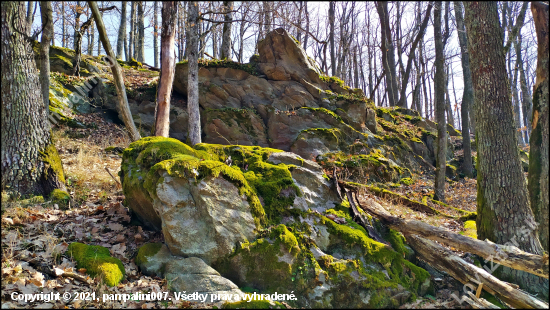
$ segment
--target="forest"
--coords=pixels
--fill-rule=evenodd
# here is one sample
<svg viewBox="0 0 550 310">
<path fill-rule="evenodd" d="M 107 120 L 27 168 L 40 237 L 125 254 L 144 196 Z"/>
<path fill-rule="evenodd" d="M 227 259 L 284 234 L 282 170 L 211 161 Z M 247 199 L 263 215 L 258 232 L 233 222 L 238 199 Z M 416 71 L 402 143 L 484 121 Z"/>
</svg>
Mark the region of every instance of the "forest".
<svg viewBox="0 0 550 310">
<path fill-rule="evenodd" d="M 1 6 L 1 191 L 1 299 L 3 309 L 143 308 L 148 309 L 213 308 L 235 309 L 344 308 L 476 308 L 549 308 L 549 123 L 549 1 L 375 1 L 371 2 L 245 1 L 2 1 Z"/>
</svg>

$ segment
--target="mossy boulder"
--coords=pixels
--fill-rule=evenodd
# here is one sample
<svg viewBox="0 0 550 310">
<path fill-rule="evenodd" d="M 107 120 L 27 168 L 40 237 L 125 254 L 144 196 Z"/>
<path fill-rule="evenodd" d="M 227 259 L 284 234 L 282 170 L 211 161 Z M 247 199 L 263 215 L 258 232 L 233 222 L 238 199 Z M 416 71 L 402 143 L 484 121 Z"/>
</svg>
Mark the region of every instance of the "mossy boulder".
<svg viewBox="0 0 550 310">
<path fill-rule="evenodd" d="M 70 257 L 74 258 L 77 263 L 77 268 L 84 268 L 91 277 L 100 276 L 108 286 L 116 286 L 123 278 L 125 274 L 125 268 L 121 261 L 117 258 L 111 257 L 109 250 L 107 248 L 100 246 L 88 245 L 76 242 L 69 244 L 67 253 Z"/>
</svg>

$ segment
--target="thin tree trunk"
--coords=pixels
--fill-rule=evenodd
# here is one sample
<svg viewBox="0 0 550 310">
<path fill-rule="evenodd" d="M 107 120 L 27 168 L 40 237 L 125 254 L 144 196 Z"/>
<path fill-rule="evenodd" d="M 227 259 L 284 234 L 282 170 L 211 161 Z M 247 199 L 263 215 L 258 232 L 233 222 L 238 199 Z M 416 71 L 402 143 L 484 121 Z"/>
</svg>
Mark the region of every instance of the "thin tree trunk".
<svg viewBox="0 0 550 310">
<path fill-rule="evenodd" d="M 330 31 L 329 35 L 330 49 L 331 64 L 332 72 L 332 76 L 336 76 L 336 67 L 335 48 L 335 44 L 334 40 L 335 32 L 334 28 L 335 18 L 335 3 L 334 1 L 330 1 L 329 6 L 329 21 Z"/>
<path fill-rule="evenodd" d="M 81 25 L 80 29 L 75 31 L 75 37 L 74 48 L 75 50 L 73 62 L 73 68 L 72 75 L 75 76 L 80 76 L 80 64 L 82 55 L 82 47 L 81 49 L 82 41 L 82 37 L 84 33 L 91 24 L 93 22 L 93 18 L 90 18 L 90 19 Z"/>
<path fill-rule="evenodd" d="M 129 43 L 128 47 L 129 53 L 127 61 L 129 61 L 133 58 L 135 58 L 134 37 L 135 16 L 135 12 L 136 2 L 131 1 L 130 20 L 130 24 L 129 39 Z"/>
<path fill-rule="evenodd" d="M 510 242 L 522 250 L 531 253 L 541 255 L 543 251 L 537 235 L 533 213 L 529 205 L 529 195 L 519 156 L 513 116 L 513 112 L 503 50 L 503 40 L 500 29 L 496 2 L 465 2 L 465 22 L 468 39 L 468 48 L 472 69 L 472 79 L 475 92 L 474 107 L 477 122 L 476 135 L 478 160 L 477 169 L 478 184 L 477 205 L 477 233 L 480 240 L 488 239 L 496 243 L 503 244 Z M 523 272 L 503 267 L 500 276 L 505 280 L 519 284 L 521 288 L 548 298 L 548 280 Z"/>
<path fill-rule="evenodd" d="M 395 52 L 391 34 L 389 17 L 387 5 L 387 1 L 379 1 L 375 3 L 380 18 L 381 34 L 382 45 L 381 43 L 382 58 L 383 66 L 386 72 L 388 100 L 390 106 L 396 106 L 398 102 L 398 91 L 395 60 Z"/>
<path fill-rule="evenodd" d="M 232 21 L 233 19 L 231 11 L 233 10 L 233 1 L 223 1 L 224 10 L 226 13 L 224 17 L 223 33 L 221 51 L 220 59 L 231 59 L 231 45 L 232 47 L 231 37 Z"/>
<path fill-rule="evenodd" d="M 518 141 L 520 146 L 526 146 L 523 140 L 523 136 L 521 130 L 520 104 L 519 94 L 517 89 L 518 71 L 519 64 L 518 59 L 516 56 L 516 63 L 514 67 L 511 86 L 512 95 L 514 111 L 514 117 L 516 128 L 516 133 Z M 514 45 L 517 45 L 517 41 L 514 41 Z"/>
<path fill-rule="evenodd" d="M 118 59 L 122 59 L 124 43 L 126 31 L 126 13 L 127 1 L 122 1 L 121 16 L 121 20 L 118 33 L 117 44 L 117 54 L 116 54 Z M 156 64 L 155 67 L 157 67 Z"/>
<path fill-rule="evenodd" d="M 53 37 L 53 19 L 52 6 L 50 1 L 40 1 L 40 6 L 42 25 L 42 33 L 40 49 L 40 82 L 41 86 L 42 96 L 44 103 L 45 108 L 49 111 L 49 101 L 50 69 L 49 53 L 50 45 L 51 38 Z"/>
<path fill-rule="evenodd" d="M 445 107 L 447 114 L 447 123 L 451 124 L 453 127 L 456 126 L 454 120 L 454 116 L 453 118 L 451 103 L 449 93 L 449 69 L 447 64 L 447 71 L 445 77 Z"/>
<path fill-rule="evenodd" d="M 194 145 L 201 142 L 201 132 L 200 121 L 199 104 L 198 81 L 198 55 L 199 51 L 198 47 L 199 43 L 199 9 L 197 1 L 189 1 L 188 19 L 189 31 L 187 39 L 188 43 L 188 99 L 187 103 L 189 119 L 188 139 L 190 144 Z"/>
<path fill-rule="evenodd" d="M 521 49 L 522 43 L 522 37 L 518 35 L 518 41 L 516 47 L 516 51 L 517 63 L 519 68 L 520 78 L 520 85 L 522 101 L 523 123 L 527 130 L 523 131 L 525 134 L 525 143 L 530 143 L 528 138 L 531 132 L 531 124 L 532 104 L 532 100 L 531 95 L 527 86 L 526 77 L 524 69 Z"/>
<path fill-rule="evenodd" d="M 441 30 L 441 18 L 442 2 L 436 0 L 434 10 L 434 30 L 435 52 L 435 95 L 435 120 L 437 123 L 437 141 L 436 166 L 434 192 L 434 199 L 445 202 L 445 180 L 446 160 L 447 140 L 445 112 L 445 86 L 444 81 L 445 77 L 444 68 L 444 48 Z"/>
<path fill-rule="evenodd" d="M 154 55 L 154 67 L 158 68 L 159 63 L 158 38 L 158 28 L 159 30 L 158 21 L 158 1 L 154 1 L 154 8 L 153 13 L 154 11 L 153 22 L 154 26 L 153 35 Z M 174 24 L 174 32 L 175 30 L 176 24 L 175 26 Z M 177 7 L 176 10 L 177 12 Z"/>
<path fill-rule="evenodd" d="M 34 20 L 34 16 L 33 7 L 35 3 L 34 1 L 28 1 L 27 14 L 26 18 L 27 26 L 27 35 L 31 35 L 33 20 Z"/>
<path fill-rule="evenodd" d="M 175 74 L 175 33 L 177 13 L 177 2 L 173 1 L 163 1 L 162 12 L 161 52 L 162 53 L 161 62 L 161 72 L 157 100 L 157 109 L 155 125 L 155 136 L 169 137 L 170 115 L 170 102 L 174 76 Z"/>
<path fill-rule="evenodd" d="M 1 121 L 2 125 L 1 138 L 2 147 L 1 158 L 1 189 L 22 195 L 34 194 L 47 195 L 56 188 L 65 189 L 62 164 L 52 139 L 48 117 L 48 110 L 44 103 L 39 75 L 35 63 L 34 57 L 21 57 L 34 55 L 31 42 L 26 38 L 27 22 L 26 24 L 24 2 L 11 2 L 6 1 L 0 3 L 1 27 L 1 98 Z M 48 63 L 43 59 L 40 63 Z"/>
<path fill-rule="evenodd" d="M 66 26 L 65 15 L 65 2 L 63 1 L 61 1 L 62 21 L 62 47 L 66 48 L 67 47 L 66 40 L 66 29 L 65 24 Z"/>
<path fill-rule="evenodd" d="M 537 36 L 538 46 L 537 72 L 536 82 L 533 88 L 533 100 L 532 129 L 530 141 L 529 172 L 529 190 L 531 206 L 536 220 L 539 225 L 539 237 L 543 248 L 548 252 L 549 246 L 549 232 L 548 228 L 549 216 L 548 208 L 549 206 L 549 196 L 548 192 L 549 186 L 549 109 L 549 78 L 548 74 L 549 58 L 549 37 L 548 33 L 549 21 L 549 6 L 540 2 L 532 2 L 531 6 L 531 10 L 534 17 Z"/>
<path fill-rule="evenodd" d="M 138 30 L 137 51 L 137 60 L 140 62 L 144 62 L 144 35 L 145 37 L 144 28 L 144 10 L 143 5 L 145 4 L 141 1 L 140 0 L 137 4 L 138 26 Z"/>
<path fill-rule="evenodd" d="M 89 29 L 89 31 L 91 34 L 90 43 L 88 47 L 88 55 L 92 56 L 93 54 L 94 43 L 95 31 L 94 25 L 93 22 Z"/>
<path fill-rule="evenodd" d="M 117 96 L 119 100 L 118 108 L 124 122 L 125 126 L 129 133 L 130 138 L 132 141 L 136 141 L 140 139 L 140 135 L 136 128 L 130 111 L 123 79 L 122 71 L 117 61 L 114 53 L 111 47 L 104 24 L 103 23 L 100 11 L 95 1 L 87 1 L 92 10 L 93 18 L 95 21 L 98 31 L 100 39 L 109 58 L 115 86 L 117 91 Z"/>
<path fill-rule="evenodd" d="M 464 174 L 468 177 L 473 177 L 473 166 L 471 152 L 470 129 L 470 117 L 474 115 L 473 110 L 473 96 L 474 96 L 470 70 L 468 50 L 468 43 L 464 24 L 462 8 L 462 3 L 458 1 L 454 1 L 455 17 L 457 25 L 457 29 L 461 51 L 461 60 L 464 84 L 461 108 L 462 126 L 462 132 L 464 155 L 463 168 Z"/>
</svg>

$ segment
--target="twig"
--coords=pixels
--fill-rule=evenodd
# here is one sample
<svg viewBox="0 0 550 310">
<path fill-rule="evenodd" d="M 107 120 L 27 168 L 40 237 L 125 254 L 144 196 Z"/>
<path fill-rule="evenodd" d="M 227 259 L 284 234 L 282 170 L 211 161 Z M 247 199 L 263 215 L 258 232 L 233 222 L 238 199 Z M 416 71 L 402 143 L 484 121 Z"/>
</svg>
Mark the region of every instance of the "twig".
<svg viewBox="0 0 550 310">
<path fill-rule="evenodd" d="M 120 182 L 113 176 L 107 167 L 105 167 L 105 169 L 109 174 L 115 181 L 118 185 L 122 186 Z"/>
</svg>

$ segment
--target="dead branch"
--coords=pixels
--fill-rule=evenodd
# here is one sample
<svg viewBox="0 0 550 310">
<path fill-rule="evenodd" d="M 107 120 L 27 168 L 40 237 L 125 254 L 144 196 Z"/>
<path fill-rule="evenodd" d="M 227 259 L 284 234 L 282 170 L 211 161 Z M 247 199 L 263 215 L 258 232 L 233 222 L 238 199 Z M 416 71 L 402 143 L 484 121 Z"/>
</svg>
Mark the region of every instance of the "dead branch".
<svg viewBox="0 0 550 310">
<path fill-rule="evenodd" d="M 465 252 L 469 252 L 481 256 L 487 260 L 515 269 L 531 273 L 549 279 L 549 258 L 547 253 L 543 256 L 525 252 L 514 246 L 509 246 L 496 244 L 489 241 L 482 241 L 452 232 L 446 229 L 433 226 L 420 221 L 400 218 L 393 216 L 374 200 L 370 198 L 363 197 L 363 203 L 360 207 L 380 218 L 392 228 L 406 234 L 416 234 L 448 245 Z"/>
<path fill-rule="evenodd" d="M 433 267 L 446 272 L 461 282 L 474 288 L 479 285 L 483 284 L 483 289 L 492 294 L 497 296 L 505 302 L 516 308 L 541 308 L 548 309 L 549 305 L 520 290 L 514 288 L 490 274 L 485 270 L 468 263 L 456 255 L 451 251 L 433 241 L 421 237 L 417 235 L 406 235 L 408 242 L 419 255 L 425 261 Z M 477 297 L 472 294 L 471 297 Z"/>
</svg>

